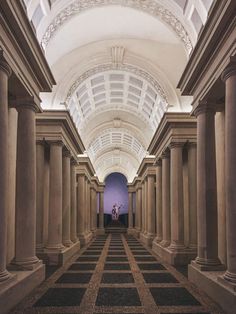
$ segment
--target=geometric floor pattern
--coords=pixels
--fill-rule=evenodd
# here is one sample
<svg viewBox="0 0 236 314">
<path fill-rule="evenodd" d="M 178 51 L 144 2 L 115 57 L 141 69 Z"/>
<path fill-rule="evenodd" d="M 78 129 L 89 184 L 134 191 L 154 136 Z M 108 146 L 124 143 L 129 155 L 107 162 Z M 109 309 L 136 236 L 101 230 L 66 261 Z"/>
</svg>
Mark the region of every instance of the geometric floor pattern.
<svg viewBox="0 0 236 314">
<path fill-rule="evenodd" d="M 53 313 L 58 314 L 66 313 L 97 314 L 105 313 L 110 314 L 129 314 L 133 313 L 140 314 L 168 314 L 172 313 L 207 314 L 220 314 L 224 313 L 217 305 L 190 283 L 184 275 L 171 266 L 162 261 L 134 237 L 121 234 L 111 234 L 98 237 L 86 247 L 82 249 L 64 266 L 51 272 L 45 282 L 11 312 L 15 314 Z"/>
</svg>

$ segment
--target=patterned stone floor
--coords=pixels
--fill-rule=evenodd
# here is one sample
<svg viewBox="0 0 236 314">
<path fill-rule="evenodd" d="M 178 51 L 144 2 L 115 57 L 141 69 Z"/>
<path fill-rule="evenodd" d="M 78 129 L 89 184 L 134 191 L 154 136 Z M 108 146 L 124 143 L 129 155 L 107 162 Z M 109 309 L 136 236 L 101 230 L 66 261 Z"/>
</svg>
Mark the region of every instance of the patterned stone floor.
<svg viewBox="0 0 236 314">
<path fill-rule="evenodd" d="M 174 268 L 163 262 L 147 248 L 132 236 L 111 234 L 97 237 L 89 246 L 84 248 L 64 266 L 58 269 L 52 268 L 47 270 L 47 280 L 11 312 L 15 314 L 24 313 L 30 314 L 39 313 L 53 313 L 60 314 L 64 313 L 99 314 L 103 313 L 110 314 L 142 313 L 149 314 L 185 313 L 210 314 L 220 314 L 224 312 L 204 294 L 198 290 L 189 282 L 185 276 Z"/>
</svg>

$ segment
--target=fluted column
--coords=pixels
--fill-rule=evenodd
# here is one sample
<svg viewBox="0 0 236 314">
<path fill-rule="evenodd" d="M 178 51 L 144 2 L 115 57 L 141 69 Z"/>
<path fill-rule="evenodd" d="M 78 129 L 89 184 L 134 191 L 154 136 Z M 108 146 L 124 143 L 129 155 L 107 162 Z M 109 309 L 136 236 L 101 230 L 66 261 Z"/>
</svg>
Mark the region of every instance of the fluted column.
<svg viewBox="0 0 236 314">
<path fill-rule="evenodd" d="M 71 176 L 70 178 L 71 171 L 70 167 L 71 159 L 71 155 L 69 151 L 65 149 L 64 151 L 63 149 L 62 171 L 62 184 L 63 188 L 62 205 L 62 241 L 64 246 L 68 247 L 72 245 L 72 242 L 70 238 L 70 222 L 71 216 L 70 218 L 71 210 Z"/>
<path fill-rule="evenodd" d="M 17 149 L 16 188 L 16 231 L 15 254 L 14 264 L 23 269 L 31 269 L 36 268 L 39 261 L 35 254 L 36 254 L 36 180 L 36 147 L 35 114 L 37 107 L 34 103 L 33 99 L 27 99 L 18 104 L 17 103 L 18 117 Z"/>
<path fill-rule="evenodd" d="M 36 186 L 37 190 L 36 197 L 36 249 L 39 250 L 43 249 L 44 245 L 43 234 L 44 210 L 44 178 L 45 156 L 45 145 L 44 141 L 37 141 L 36 144 Z"/>
<path fill-rule="evenodd" d="M 183 192 L 183 147 L 184 143 L 174 142 L 170 144 L 170 149 L 171 159 L 170 157 L 171 164 L 170 168 L 171 172 L 170 174 L 171 194 L 171 242 L 169 249 L 176 251 L 185 249 L 184 240 L 184 215 Z"/>
<path fill-rule="evenodd" d="M 77 197 L 77 235 L 79 238 L 83 237 L 86 231 L 86 225 L 85 227 L 86 222 L 86 218 L 85 213 L 86 215 L 85 209 L 86 211 L 85 204 L 85 187 L 86 189 L 85 182 L 86 182 L 85 177 L 83 174 L 78 174 L 78 178 Z"/>
<path fill-rule="evenodd" d="M 152 237 L 153 238 L 155 234 L 155 175 L 148 175 L 147 178 L 147 233 L 148 237 Z"/>
<path fill-rule="evenodd" d="M 104 230 L 104 193 L 103 191 L 99 193 L 99 229 Z"/>
<path fill-rule="evenodd" d="M 226 131 L 225 154 L 226 170 L 225 168 L 226 178 L 226 227 L 227 231 L 226 235 L 227 239 L 227 270 L 224 276 L 225 280 L 231 283 L 236 284 L 236 231 L 235 227 L 236 217 L 236 119 L 235 121 L 236 115 L 236 61 L 235 56 L 233 60 L 233 57 L 230 64 L 223 73 L 222 78 L 225 83 L 226 87 L 225 110 L 225 123 Z"/>
<path fill-rule="evenodd" d="M 195 261 L 199 268 L 202 270 L 218 269 L 220 262 L 218 258 L 218 245 L 217 222 L 217 196 L 216 173 L 215 137 L 215 106 L 207 103 L 201 103 L 194 112 L 197 117 L 197 213 L 198 235 L 198 256 Z"/>
<path fill-rule="evenodd" d="M 60 141 L 56 141 L 54 142 L 50 142 L 50 173 L 49 196 L 49 208 L 48 231 L 48 238 L 47 249 L 59 251 L 65 247 L 62 244 L 62 192 L 63 194 L 62 187 L 62 149 L 63 143 Z"/>
<path fill-rule="evenodd" d="M 196 250 L 197 248 L 197 147 L 196 143 L 192 142 L 193 143 L 188 143 L 187 150 L 188 148 L 188 177 L 189 197 L 189 247 L 192 249 Z"/>
<path fill-rule="evenodd" d="M 157 162 L 156 167 L 156 236 L 155 241 L 157 242 L 161 242 L 163 238 L 162 216 L 162 163 L 160 158 Z"/>
<path fill-rule="evenodd" d="M 170 242 L 171 235 L 170 222 L 170 160 L 169 153 L 170 152 L 166 151 L 161 155 L 162 161 L 162 221 L 163 239 L 161 242 L 161 246 L 165 247 L 169 246 Z"/>
<path fill-rule="evenodd" d="M 133 193 L 129 191 L 128 194 L 128 199 L 129 203 L 128 210 L 128 225 L 129 229 L 133 229 Z"/>
<path fill-rule="evenodd" d="M 8 199 L 8 79 L 11 74 L 11 70 L 7 63 L 3 59 L 1 54 L 0 59 L 0 165 L 1 169 L 0 182 L 0 242 L 0 288 L 2 283 L 7 282 L 7 280 L 11 278 L 11 274 L 6 270 L 7 241 L 7 221 Z"/>
<path fill-rule="evenodd" d="M 75 243 L 78 241 L 77 234 L 77 198 L 76 191 L 77 187 L 76 176 L 76 169 L 77 163 L 73 158 L 71 161 L 71 212 L 70 231 L 70 237 L 71 241 Z"/>
</svg>

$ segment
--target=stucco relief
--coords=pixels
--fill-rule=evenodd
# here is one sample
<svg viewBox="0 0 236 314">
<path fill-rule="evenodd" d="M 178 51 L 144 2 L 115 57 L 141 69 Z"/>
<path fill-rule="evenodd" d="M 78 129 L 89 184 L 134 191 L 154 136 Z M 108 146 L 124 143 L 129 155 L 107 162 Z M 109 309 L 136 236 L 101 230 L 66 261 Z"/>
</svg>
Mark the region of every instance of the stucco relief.
<svg viewBox="0 0 236 314">
<path fill-rule="evenodd" d="M 119 5 L 132 8 L 143 11 L 155 17 L 160 18 L 164 22 L 170 26 L 171 28 L 177 35 L 183 43 L 188 53 L 192 51 L 193 47 L 190 39 L 188 34 L 186 30 L 178 18 L 174 16 L 171 12 L 153 0 L 76 0 L 59 13 L 50 24 L 46 30 L 41 42 L 43 48 L 46 49 L 47 46 L 50 40 L 55 34 L 62 25 L 71 18 L 75 15 L 80 13 L 83 11 L 96 7 L 110 5 Z"/>
</svg>

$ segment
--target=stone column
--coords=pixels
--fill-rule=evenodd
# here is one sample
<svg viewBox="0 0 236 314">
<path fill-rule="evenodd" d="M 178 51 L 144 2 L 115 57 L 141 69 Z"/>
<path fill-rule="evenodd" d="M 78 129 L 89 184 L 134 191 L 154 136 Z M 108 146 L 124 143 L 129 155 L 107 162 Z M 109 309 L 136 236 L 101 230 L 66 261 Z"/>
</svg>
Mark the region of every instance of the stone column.
<svg viewBox="0 0 236 314">
<path fill-rule="evenodd" d="M 153 175 L 148 175 L 147 178 L 147 236 L 150 238 L 154 238 L 155 232 L 155 176 Z"/>
<path fill-rule="evenodd" d="M 81 239 L 82 236 L 83 238 L 86 230 L 85 227 L 86 220 L 85 222 L 85 212 L 86 208 L 85 207 L 85 178 L 84 174 L 78 174 L 78 178 L 77 197 L 77 236 Z"/>
<path fill-rule="evenodd" d="M 62 242 L 62 192 L 63 194 L 62 187 L 62 151 L 63 143 L 60 141 L 56 141 L 54 142 L 50 142 L 50 173 L 49 196 L 49 207 L 48 230 L 48 238 L 47 249 L 50 250 L 60 251 L 64 249 Z"/>
<path fill-rule="evenodd" d="M 99 193 L 99 229 L 103 231 L 104 229 L 104 193 L 103 191 Z"/>
<path fill-rule="evenodd" d="M 136 190 L 136 205 L 135 222 L 135 228 L 139 233 L 141 230 L 141 207 L 142 209 L 141 202 L 141 194 L 142 192 L 140 184 L 138 184 L 138 186 Z"/>
<path fill-rule="evenodd" d="M 10 107 L 8 110 L 8 179 L 8 207 L 7 230 L 7 264 L 11 263 L 15 255 L 15 218 L 16 184 L 16 165 L 17 143 L 17 133 L 18 113 L 15 107 Z"/>
<path fill-rule="evenodd" d="M 162 223 L 162 163 L 160 158 L 157 162 L 156 167 L 156 235 L 155 242 L 161 242 L 163 238 Z"/>
<path fill-rule="evenodd" d="M 188 173 L 189 205 L 189 248 L 195 250 L 197 249 L 197 147 L 196 143 L 192 142 L 193 143 L 188 143 Z"/>
<path fill-rule="evenodd" d="M 35 129 L 36 125 L 35 120 L 35 113 L 38 108 L 34 103 L 33 99 L 25 99 L 17 104 L 18 116 L 17 150 L 16 185 L 16 219 L 15 223 L 16 227 L 16 243 L 14 264 L 18 266 L 21 269 L 31 270 L 39 266 L 39 261 L 35 254 L 36 246 L 36 134 Z"/>
<path fill-rule="evenodd" d="M 69 151 L 65 149 L 64 151 L 63 149 L 62 171 L 62 185 L 63 189 L 62 202 L 62 241 L 64 246 L 68 247 L 72 245 L 72 242 L 70 238 L 70 222 L 71 216 L 70 218 L 71 208 L 71 176 L 70 178 L 71 171 L 70 167 L 71 159 L 71 155 Z"/>
<path fill-rule="evenodd" d="M 226 223 L 227 251 L 227 270 L 224 275 L 224 279 L 229 282 L 235 285 L 236 283 L 236 231 L 235 227 L 236 215 L 236 124 L 235 120 L 236 114 L 236 60 L 234 56 L 234 59 L 232 58 L 230 65 L 226 68 L 222 75 L 222 78 L 225 83 L 226 87 L 225 110 L 225 130 L 226 134 L 225 149 L 225 156 L 226 166 L 225 170 L 226 184 Z"/>
<path fill-rule="evenodd" d="M 44 153 L 45 155 L 45 145 L 44 141 L 38 140 L 36 143 L 36 186 L 37 190 L 36 197 L 36 249 L 38 250 L 42 250 L 44 246 L 43 231 L 44 225 L 43 227 L 44 217 L 44 176 L 45 158 Z"/>
<path fill-rule="evenodd" d="M 145 231 L 145 181 L 143 181 L 142 184 L 142 226 L 141 228 L 143 234 Z"/>
<path fill-rule="evenodd" d="M 87 180 L 87 195 L 86 199 L 87 207 L 87 232 L 90 233 L 91 231 L 91 199 L 90 195 L 91 193 L 90 188 L 91 184 L 89 180 Z"/>
<path fill-rule="evenodd" d="M 77 198 L 76 191 L 77 187 L 76 176 L 76 169 L 77 163 L 73 158 L 71 161 L 71 212 L 70 231 L 70 237 L 71 241 L 75 243 L 78 241 L 77 234 Z"/>
<path fill-rule="evenodd" d="M 11 278 L 11 274 L 6 270 L 7 240 L 7 221 L 8 199 L 8 136 L 8 79 L 11 74 L 11 70 L 7 63 L 3 59 L 1 54 L 0 56 L 0 168 L 1 166 L 0 184 L 0 242 L 0 286 L 9 279 Z"/>
<path fill-rule="evenodd" d="M 129 229 L 133 229 L 133 194 L 132 192 L 128 192 L 129 207 L 128 208 L 128 227 Z"/>
<path fill-rule="evenodd" d="M 197 115 L 197 213 L 198 235 L 198 255 L 195 261 L 196 265 L 202 270 L 215 270 L 220 266 L 220 262 L 218 258 L 218 245 L 217 222 L 217 196 L 216 173 L 215 135 L 215 106 L 206 102 L 204 103 L 200 103 L 195 112 L 196 117 Z"/>
<path fill-rule="evenodd" d="M 147 233 L 148 227 L 148 187 L 147 176 L 145 179 L 145 234 Z"/>
<path fill-rule="evenodd" d="M 90 192 L 91 192 L 91 198 L 90 196 L 91 200 L 91 231 L 92 229 L 93 233 L 95 233 L 97 225 L 96 224 L 96 215 L 94 214 L 97 214 L 97 208 L 96 195 L 97 195 L 96 191 L 95 186 L 92 185 L 94 184 L 92 184 Z"/>
<path fill-rule="evenodd" d="M 184 241 L 184 214 L 183 191 L 183 147 L 184 143 L 174 142 L 170 144 L 170 153 L 171 155 L 170 160 L 171 164 L 170 168 L 171 172 L 170 171 L 171 197 L 170 195 L 171 201 L 171 243 L 169 248 L 174 251 L 182 250 L 185 248 Z"/>
<path fill-rule="evenodd" d="M 169 151 L 165 151 L 161 156 L 162 160 L 162 221 L 163 239 L 161 242 L 161 246 L 165 247 L 169 246 L 170 242 L 171 235 L 170 222 L 170 164 Z"/>
</svg>

